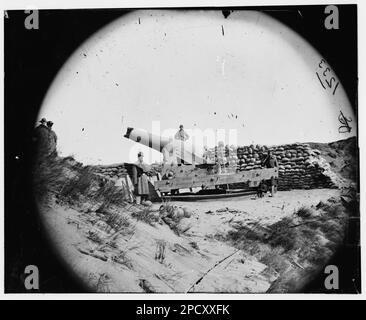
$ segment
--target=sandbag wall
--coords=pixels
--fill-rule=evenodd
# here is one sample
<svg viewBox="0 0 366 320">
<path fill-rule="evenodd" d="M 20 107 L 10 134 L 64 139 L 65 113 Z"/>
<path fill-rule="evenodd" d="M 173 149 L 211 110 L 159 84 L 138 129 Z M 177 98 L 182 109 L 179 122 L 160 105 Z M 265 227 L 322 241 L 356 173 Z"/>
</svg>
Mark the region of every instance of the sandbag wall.
<svg viewBox="0 0 366 320">
<path fill-rule="evenodd" d="M 121 164 L 106 165 L 102 166 L 104 165 L 93 166 L 94 171 L 99 174 L 110 177 L 111 178 L 115 178 L 125 176 L 129 173 L 128 172 L 124 164 L 120 163 Z M 161 165 L 159 164 L 154 164 L 150 166 L 150 170 L 152 173 L 156 173 L 161 171 Z"/>
<path fill-rule="evenodd" d="M 119 177 L 127 175 L 127 171 L 123 163 L 119 164 L 104 166 L 100 165 L 98 166 L 94 166 L 94 169 L 96 173 L 101 174 L 108 177 L 113 178 Z"/>
<path fill-rule="evenodd" d="M 305 143 L 296 143 L 287 145 L 271 146 L 252 145 L 248 146 L 229 146 L 221 144 L 214 148 L 207 149 L 205 153 L 206 159 L 220 164 L 222 168 L 222 173 L 245 171 L 262 168 L 262 163 L 269 150 L 277 157 L 279 167 L 278 190 L 304 189 L 325 188 L 337 188 L 339 178 L 335 173 L 330 170 L 330 165 L 321 156 L 321 152 L 315 149 L 311 149 L 309 145 Z M 106 166 L 94 166 L 95 172 L 111 178 L 127 175 L 127 171 L 123 163 Z M 159 166 L 152 166 L 152 170 L 159 172 Z"/>
<path fill-rule="evenodd" d="M 320 156 L 320 150 L 311 149 L 309 145 L 304 143 L 296 143 L 287 145 L 271 146 L 252 145 L 248 146 L 225 146 L 220 143 L 217 147 L 206 150 L 206 159 L 220 163 L 223 171 L 227 170 L 246 171 L 261 168 L 268 151 L 272 151 L 278 160 L 279 168 L 278 190 L 304 189 L 323 188 L 337 188 L 335 181 L 337 177 L 331 172 L 329 164 Z"/>
</svg>

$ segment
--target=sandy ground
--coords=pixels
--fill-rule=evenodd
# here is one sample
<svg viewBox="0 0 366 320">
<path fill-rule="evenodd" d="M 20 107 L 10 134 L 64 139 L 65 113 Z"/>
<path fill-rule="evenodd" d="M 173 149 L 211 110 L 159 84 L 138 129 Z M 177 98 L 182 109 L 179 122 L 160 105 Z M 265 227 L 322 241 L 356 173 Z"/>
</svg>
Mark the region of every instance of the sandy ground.
<svg viewBox="0 0 366 320">
<path fill-rule="evenodd" d="M 301 206 L 313 206 L 332 197 L 340 196 L 340 191 L 333 189 L 319 189 L 315 190 L 301 190 L 278 192 L 274 198 L 268 197 L 252 200 L 250 196 L 227 199 L 193 202 L 173 202 L 174 205 L 190 208 L 194 214 L 186 222 L 191 228 L 183 234 L 177 235 L 165 224 L 150 225 L 130 218 L 131 226 L 129 232 L 115 234 L 105 231 L 95 212 L 83 213 L 52 202 L 42 209 L 44 225 L 61 256 L 73 272 L 80 277 L 91 291 L 110 292 L 224 292 L 256 293 L 266 292 L 278 275 L 268 271 L 267 266 L 245 253 L 220 240 L 219 235 L 225 235 L 236 223 L 247 224 L 260 221 L 263 225 L 272 223 L 293 212 Z M 161 243 L 165 248 L 165 257 L 162 262 L 154 259 Z M 90 232 L 97 233 L 103 241 L 99 244 L 87 238 Z M 130 215 L 121 210 L 121 214 Z"/>
<path fill-rule="evenodd" d="M 286 216 L 290 215 L 298 209 L 303 206 L 309 207 L 317 205 L 320 201 L 324 201 L 332 197 L 340 197 L 340 190 L 336 189 L 315 189 L 313 190 L 304 190 L 282 191 L 276 193 L 275 197 L 266 196 L 263 198 L 258 198 L 251 196 L 245 196 L 241 197 L 206 201 L 188 202 L 171 202 L 175 205 L 189 208 L 195 213 L 194 216 L 196 220 L 194 227 L 190 230 L 190 234 L 202 234 L 203 230 L 206 235 L 213 234 L 211 235 L 224 233 L 231 229 L 230 223 L 233 224 L 237 221 L 244 221 L 245 223 L 258 222 L 262 225 L 272 224 Z"/>
</svg>

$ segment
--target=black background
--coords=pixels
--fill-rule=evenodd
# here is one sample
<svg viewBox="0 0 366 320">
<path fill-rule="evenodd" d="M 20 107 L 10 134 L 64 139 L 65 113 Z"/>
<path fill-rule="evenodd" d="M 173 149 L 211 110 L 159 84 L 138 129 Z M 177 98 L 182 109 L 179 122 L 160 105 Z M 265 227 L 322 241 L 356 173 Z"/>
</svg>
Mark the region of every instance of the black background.
<svg viewBox="0 0 366 320">
<path fill-rule="evenodd" d="M 117 9 L 103 10 L 39 10 L 39 30 L 27 30 L 24 26 L 24 20 L 27 15 L 22 11 L 7 11 L 8 17 L 4 19 L 5 31 L 4 35 L 5 61 L 5 107 L 4 112 L 5 148 L 5 292 L 29 292 L 24 288 L 22 277 L 25 266 L 32 264 L 37 265 L 40 271 L 40 292 L 81 292 L 85 290 L 73 279 L 53 252 L 43 235 L 34 202 L 30 180 L 30 141 L 37 116 L 44 97 L 53 79 L 64 63 L 78 46 L 98 29 L 130 11 Z M 301 35 L 316 48 L 327 61 L 340 79 L 357 115 L 357 7 L 353 5 L 338 5 L 339 13 L 339 30 L 327 30 L 324 26 L 324 5 L 319 6 L 299 6 L 246 8 L 260 10 L 283 22 Z M 359 254 L 358 250 L 343 252 L 337 259 L 344 267 L 344 275 L 340 280 L 340 292 L 357 292 L 353 279 L 359 280 Z M 321 278 L 305 289 L 309 292 L 324 292 Z M 245 8 L 215 8 L 223 11 L 223 19 L 230 19 L 229 10 L 239 10 Z"/>
</svg>

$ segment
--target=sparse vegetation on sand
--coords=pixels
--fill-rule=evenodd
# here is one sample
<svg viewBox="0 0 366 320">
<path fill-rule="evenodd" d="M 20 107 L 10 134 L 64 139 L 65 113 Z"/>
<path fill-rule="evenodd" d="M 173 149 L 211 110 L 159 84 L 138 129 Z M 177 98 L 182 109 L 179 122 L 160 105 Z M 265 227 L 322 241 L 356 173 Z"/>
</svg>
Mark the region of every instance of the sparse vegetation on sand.
<svg viewBox="0 0 366 320">
<path fill-rule="evenodd" d="M 67 242 L 70 256 L 83 262 L 78 270 L 80 274 L 95 272 L 95 279 L 90 280 L 93 285 L 90 289 L 105 292 L 112 292 L 128 288 L 129 292 L 186 292 L 194 282 L 193 292 L 223 292 L 266 292 L 297 292 L 319 268 L 323 267 L 342 243 L 347 229 L 348 217 L 357 207 L 358 201 L 340 200 L 341 190 L 317 190 L 280 192 L 277 197 L 252 200 L 239 199 L 225 204 L 218 202 L 187 203 L 182 207 L 176 202 L 164 201 L 160 204 L 137 205 L 129 202 L 120 188 L 116 187 L 113 180 L 96 172 L 93 167 L 85 167 L 71 157 L 63 158 L 56 157 L 44 161 L 37 166 L 34 172 L 35 195 L 45 210 L 45 219 L 52 219 L 51 227 L 62 245 Z M 213 268 L 217 262 L 229 256 L 229 260 Z M 97 271 L 90 270 L 97 265 Z M 196 284 L 204 273 L 203 279 Z"/>
<path fill-rule="evenodd" d="M 226 239 L 239 248 L 253 255 L 261 262 L 265 264 L 271 269 L 279 273 L 280 277 L 270 289 L 271 292 L 292 292 L 301 289 L 299 285 L 299 281 L 305 283 L 316 270 L 323 267 L 335 252 L 338 247 L 342 245 L 348 214 L 344 206 L 339 202 L 319 203 L 316 209 L 311 208 L 301 207 L 290 216 L 282 218 L 281 220 L 265 227 L 257 225 L 249 226 L 241 226 L 229 232 Z"/>
<path fill-rule="evenodd" d="M 95 173 L 93 167 L 85 166 L 75 161 L 73 157 L 70 156 L 65 158 L 58 157 L 45 159 L 33 168 L 33 178 L 35 195 L 38 200 L 43 201 L 48 195 L 54 195 L 58 200 L 66 203 L 75 205 L 89 201 L 94 205 L 97 203 L 99 205 L 98 209 L 100 212 L 105 211 L 112 205 L 124 205 L 124 198 L 119 189 L 115 187 L 114 181 L 101 176 Z"/>
</svg>

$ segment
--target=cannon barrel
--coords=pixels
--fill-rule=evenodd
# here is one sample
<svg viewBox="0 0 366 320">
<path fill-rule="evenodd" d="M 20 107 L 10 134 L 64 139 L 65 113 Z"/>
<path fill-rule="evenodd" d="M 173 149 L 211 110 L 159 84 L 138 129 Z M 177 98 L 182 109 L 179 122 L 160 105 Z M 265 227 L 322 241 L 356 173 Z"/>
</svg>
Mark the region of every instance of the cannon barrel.
<svg viewBox="0 0 366 320">
<path fill-rule="evenodd" d="M 196 154 L 195 150 L 195 146 L 190 143 L 190 142 L 167 138 L 152 134 L 144 129 L 134 128 L 128 127 L 126 133 L 124 137 L 136 142 L 140 143 L 164 154 L 164 150 L 168 153 L 172 153 L 178 159 L 184 160 L 185 163 L 196 164 L 202 164 L 206 162 L 200 155 Z"/>
<path fill-rule="evenodd" d="M 154 135 L 143 129 L 134 128 L 128 127 L 126 133 L 124 137 L 136 142 L 140 143 L 151 148 L 160 152 L 162 152 L 163 148 L 168 145 L 170 139 L 155 135 Z"/>
</svg>

